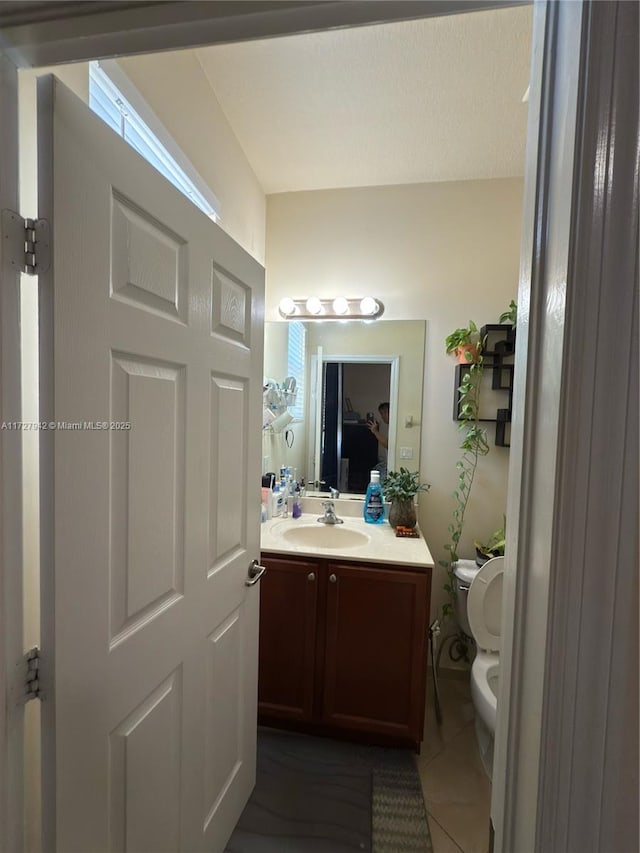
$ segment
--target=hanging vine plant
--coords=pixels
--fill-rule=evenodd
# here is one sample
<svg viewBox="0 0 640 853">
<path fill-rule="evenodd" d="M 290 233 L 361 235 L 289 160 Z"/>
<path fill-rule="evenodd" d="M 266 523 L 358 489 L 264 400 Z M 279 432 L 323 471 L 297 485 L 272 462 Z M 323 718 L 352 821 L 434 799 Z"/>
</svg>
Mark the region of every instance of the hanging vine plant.
<svg viewBox="0 0 640 853">
<path fill-rule="evenodd" d="M 447 559 L 438 562 L 447 572 L 447 580 L 444 587 L 449 599 L 443 606 L 442 613 L 443 623 L 449 620 L 455 611 L 456 593 L 454 566 L 458 559 L 458 547 L 464 526 L 465 516 L 479 460 L 483 456 L 487 455 L 490 448 L 488 443 L 486 430 L 480 425 L 480 406 L 481 386 L 484 364 L 482 349 L 485 344 L 485 340 L 479 342 L 476 360 L 470 363 L 457 390 L 459 395 L 459 429 L 464 433 L 460 448 L 463 452 L 456 465 L 458 475 L 457 486 L 453 494 L 455 505 L 452 522 L 448 526 L 450 541 L 443 546 L 448 554 Z M 468 661 L 468 638 L 460 629 L 452 638 L 449 654 L 454 661 L 464 659 Z"/>
</svg>

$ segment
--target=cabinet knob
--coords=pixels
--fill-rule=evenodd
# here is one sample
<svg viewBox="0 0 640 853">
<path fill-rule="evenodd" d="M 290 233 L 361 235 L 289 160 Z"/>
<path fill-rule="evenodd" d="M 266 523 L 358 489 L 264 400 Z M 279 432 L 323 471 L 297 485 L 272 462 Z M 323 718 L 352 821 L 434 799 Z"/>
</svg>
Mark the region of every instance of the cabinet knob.
<svg viewBox="0 0 640 853">
<path fill-rule="evenodd" d="M 337 581 L 337 577 L 333 572 L 329 577 L 329 581 L 332 583 L 336 583 Z"/>
<path fill-rule="evenodd" d="M 310 572 L 307 577 L 308 577 L 308 580 L 312 582 L 315 581 L 315 574 L 314 572 Z"/>
</svg>

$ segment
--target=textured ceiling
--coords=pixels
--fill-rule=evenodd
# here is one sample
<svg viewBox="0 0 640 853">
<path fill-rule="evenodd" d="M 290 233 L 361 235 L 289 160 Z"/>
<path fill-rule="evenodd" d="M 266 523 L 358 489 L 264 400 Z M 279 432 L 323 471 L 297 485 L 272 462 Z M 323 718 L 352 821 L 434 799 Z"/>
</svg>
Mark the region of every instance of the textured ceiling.
<svg viewBox="0 0 640 853">
<path fill-rule="evenodd" d="M 197 54 L 210 83 L 265 193 L 314 189 L 517 176 L 523 174 L 527 108 L 521 101 L 529 79 L 532 10 L 529 5 L 429 19 L 337 30 L 198 49 Z"/>
</svg>

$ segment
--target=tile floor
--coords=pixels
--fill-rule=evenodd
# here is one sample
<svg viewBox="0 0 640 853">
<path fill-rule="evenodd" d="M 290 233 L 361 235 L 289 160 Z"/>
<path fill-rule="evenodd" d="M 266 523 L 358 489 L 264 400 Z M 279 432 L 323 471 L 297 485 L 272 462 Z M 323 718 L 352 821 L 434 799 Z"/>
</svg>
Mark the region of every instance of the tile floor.
<svg viewBox="0 0 640 853">
<path fill-rule="evenodd" d="M 489 844 L 489 822 L 491 786 L 483 768 L 475 738 L 473 708 L 470 695 L 468 672 L 449 672 L 441 670 L 438 681 L 443 719 L 439 727 L 435 718 L 433 680 L 429 669 L 425 720 L 425 737 L 418 763 L 433 845 L 434 853 L 487 853 Z"/>
</svg>

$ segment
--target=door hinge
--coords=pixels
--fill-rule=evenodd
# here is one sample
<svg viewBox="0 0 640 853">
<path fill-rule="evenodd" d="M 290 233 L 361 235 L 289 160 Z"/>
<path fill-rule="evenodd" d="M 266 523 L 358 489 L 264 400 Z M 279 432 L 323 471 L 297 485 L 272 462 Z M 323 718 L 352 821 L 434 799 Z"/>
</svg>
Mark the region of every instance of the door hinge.
<svg viewBox="0 0 640 853">
<path fill-rule="evenodd" d="M 51 251 L 49 221 L 42 219 L 26 219 L 13 211 L 6 209 L 2 211 L 2 256 L 9 265 L 16 271 L 34 275 L 47 271 L 50 265 Z"/>
<path fill-rule="evenodd" d="M 26 671 L 25 690 L 25 702 L 35 699 L 40 698 L 40 651 L 38 647 L 34 647 L 25 654 Z"/>
</svg>

